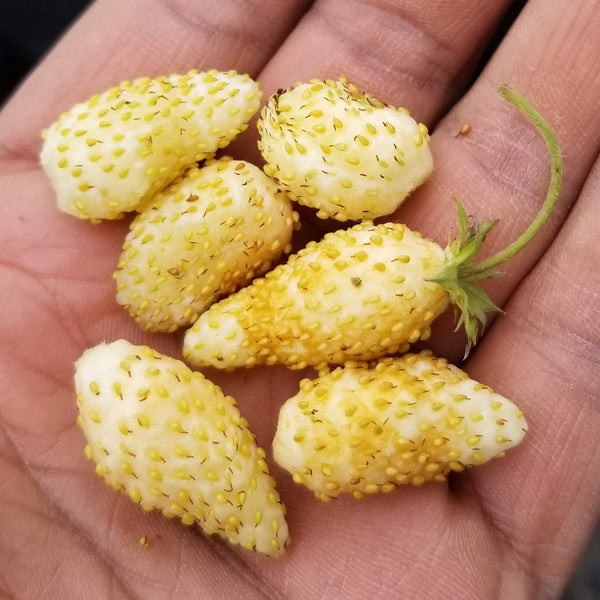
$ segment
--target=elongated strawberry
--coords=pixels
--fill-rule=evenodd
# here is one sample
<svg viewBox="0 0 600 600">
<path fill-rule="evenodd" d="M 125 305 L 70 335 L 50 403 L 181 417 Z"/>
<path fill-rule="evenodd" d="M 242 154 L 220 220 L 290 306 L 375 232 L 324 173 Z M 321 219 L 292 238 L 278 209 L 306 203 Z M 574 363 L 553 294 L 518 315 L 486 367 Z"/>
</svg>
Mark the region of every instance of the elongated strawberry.
<svg viewBox="0 0 600 600">
<path fill-rule="evenodd" d="M 293 474 L 294 481 L 306 485 L 319 498 L 326 501 L 346 492 L 360 499 L 366 494 L 391 491 L 401 484 L 419 485 L 427 481 L 444 481 L 450 472 L 481 464 L 495 457 L 499 457 L 522 440 L 527 428 L 523 414 L 512 402 L 472 379 L 463 371 L 427 353 L 407 355 L 399 359 L 385 358 L 374 364 L 349 363 L 332 371 L 324 369 L 315 380 L 304 379 L 300 384 L 300 391 L 282 406 L 273 447 L 275 460 Z"/>
<path fill-rule="evenodd" d="M 408 343 L 427 338 L 430 331 L 428 324 L 448 306 L 448 295 L 442 287 L 426 280 L 438 274 L 448 260 L 443 249 L 400 224 L 374 225 L 370 222 L 364 222 L 349 229 L 328 233 L 320 243 L 312 242 L 282 265 L 232 296 L 212 306 L 185 335 L 184 356 L 194 364 L 219 366 L 225 368 L 275 362 L 298 368 L 329 363 L 340 363 L 354 358 L 368 360 L 388 353 L 406 351 Z"/>
<path fill-rule="evenodd" d="M 430 323 L 452 303 L 460 316 L 458 326 L 464 325 L 468 338 L 467 353 L 476 341 L 488 311 L 498 309 L 477 282 L 499 275 L 498 267 L 528 244 L 541 228 L 551 213 L 558 197 L 562 173 L 561 158 L 557 142 L 545 121 L 525 100 L 505 87 L 501 92 L 535 123 L 548 145 L 552 160 L 552 177 L 546 199 L 538 215 L 522 235 L 505 249 L 481 261 L 475 261 L 486 236 L 495 222 L 471 223 L 458 201 L 460 234 L 444 249 L 402 225 L 390 223 L 380 225 L 364 222 L 349 229 L 328 234 L 318 243 L 313 242 L 288 261 L 238 293 L 212 306 L 185 335 L 184 354 L 194 364 L 228 368 L 265 363 L 280 363 L 297 368 L 356 360 L 369 360 L 388 354 L 407 351 L 409 344 L 430 336 Z"/>
<path fill-rule="evenodd" d="M 261 135 L 259 147 L 266 162 L 265 172 L 274 178 L 298 203 L 318 209 L 317 215 L 322 218 L 332 217 L 341 221 L 370 219 L 392 213 L 408 195 L 429 176 L 433 168 L 427 128 L 413 119 L 406 109 L 385 105 L 342 78 L 338 80 L 312 80 L 275 93 L 262 110 L 258 126 Z"/>
<path fill-rule="evenodd" d="M 145 346 L 134 346 L 123 339 L 107 344 L 101 344 L 86 351 L 76 364 L 75 380 L 79 410 L 78 422 L 87 437 L 86 455 L 96 462 L 96 471 L 112 487 L 125 493 L 145 510 L 159 509 L 166 517 L 179 517 L 187 526 L 197 522 L 207 534 L 218 534 L 230 542 L 261 553 L 277 556 L 283 554 L 288 538 L 288 530 L 284 516 L 285 510 L 268 472 L 264 451 L 258 447 L 245 419 L 241 417 L 233 398 L 224 395 L 218 387 L 179 361 L 161 354 Z"/>
<path fill-rule="evenodd" d="M 261 95 L 258 84 L 247 75 L 239 75 L 235 71 L 219 72 L 214 70 L 207 72 L 190 71 L 186 74 L 153 79 L 141 78 L 121 84 L 74 106 L 45 131 L 45 139 L 41 154 L 41 164 L 54 185 L 60 210 L 84 219 L 115 219 L 132 210 L 176 178 L 188 166 L 211 155 L 228 144 L 247 127 L 247 122 L 259 108 Z"/>
<path fill-rule="evenodd" d="M 171 331 L 194 322 L 199 315 L 220 296 L 231 292 L 268 270 L 284 251 L 289 252 L 293 227 L 297 218 L 286 195 L 260 169 L 249 163 L 225 157 L 208 163 L 203 168 L 191 167 L 181 178 L 159 194 L 133 221 L 114 276 L 117 283 L 117 299 L 144 328 L 151 331 Z"/>
</svg>

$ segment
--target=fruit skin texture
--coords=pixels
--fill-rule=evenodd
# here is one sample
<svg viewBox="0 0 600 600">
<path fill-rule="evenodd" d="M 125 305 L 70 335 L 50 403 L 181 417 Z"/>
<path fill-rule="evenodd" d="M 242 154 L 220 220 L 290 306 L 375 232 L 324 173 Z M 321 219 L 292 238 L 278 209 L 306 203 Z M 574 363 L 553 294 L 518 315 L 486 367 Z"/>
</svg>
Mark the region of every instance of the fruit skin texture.
<svg viewBox="0 0 600 600">
<path fill-rule="evenodd" d="M 189 166 L 212 155 L 229 144 L 239 133 L 247 128 L 247 122 L 259 108 L 261 96 L 259 85 L 247 75 L 212 70 L 207 72 L 191 71 L 184 75 L 176 74 L 155 79 L 141 78 L 123 83 L 72 107 L 44 132 L 45 139 L 41 153 L 41 164 L 53 184 L 60 210 L 83 219 L 118 219 L 166 186 Z"/>
<path fill-rule="evenodd" d="M 415 121 L 406 109 L 389 106 L 362 91 L 342 77 L 339 81 L 327 80 L 312 80 L 273 95 L 261 112 L 258 128 L 261 135 L 259 147 L 266 162 L 265 172 L 276 180 L 300 204 L 318 209 L 317 215 L 322 218 L 332 217 L 341 221 L 371 219 L 392 213 L 413 190 L 425 181 L 432 171 L 433 163 L 426 126 Z"/>
<path fill-rule="evenodd" d="M 221 295 L 230 293 L 249 282 L 255 275 L 265 273 L 284 251 L 289 253 L 292 233 L 297 218 L 290 201 L 260 169 L 250 163 L 226 158 L 208 162 L 203 168 L 191 167 L 180 179 L 158 195 L 133 221 L 114 275 L 117 283 L 117 299 L 144 329 L 151 331 L 171 331 L 194 322 L 201 313 Z"/>
<path fill-rule="evenodd" d="M 276 556 L 283 554 L 288 538 L 285 511 L 268 470 L 264 451 L 258 447 L 245 419 L 241 417 L 234 401 L 200 373 L 192 371 L 183 363 L 144 346 L 134 346 L 123 339 L 87 350 L 77 362 L 75 380 L 79 410 L 78 422 L 87 437 L 86 455 L 96 462 L 96 473 L 115 489 L 122 491 L 145 510 L 159 509 L 168 517 L 179 517 L 187 526 L 197 522 L 208 535 L 216 533 L 230 542 L 261 553 Z"/>
<path fill-rule="evenodd" d="M 462 370 L 427 353 L 405 355 L 401 358 L 385 358 L 374 364 L 349 363 L 332 371 L 324 369 L 315 380 L 302 380 L 299 393 L 282 406 L 273 446 L 275 461 L 293 474 L 294 481 L 305 485 L 325 501 L 347 492 L 360 499 L 366 494 L 391 491 L 401 484 L 420 485 L 427 481 L 445 481 L 449 472 L 462 470 L 498 457 L 521 441 L 527 429 L 523 414 L 512 402 L 472 379 Z"/>
<path fill-rule="evenodd" d="M 225 368 L 281 363 L 293 368 L 339 364 L 349 360 L 370 360 L 388 354 L 407 351 L 409 344 L 429 337 L 431 321 L 446 309 L 449 303 L 447 290 L 425 279 L 435 276 L 449 259 L 448 253 L 435 243 L 422 237 L 402 224 L 390 223 L 376 225 L 364 222 L 349 229 L 329 233 L 319 242 L 312 242 L 282 265 L 231 296 L 210 307 L 185 334 L 183 356 L 195 365 Z"/>
</svg>

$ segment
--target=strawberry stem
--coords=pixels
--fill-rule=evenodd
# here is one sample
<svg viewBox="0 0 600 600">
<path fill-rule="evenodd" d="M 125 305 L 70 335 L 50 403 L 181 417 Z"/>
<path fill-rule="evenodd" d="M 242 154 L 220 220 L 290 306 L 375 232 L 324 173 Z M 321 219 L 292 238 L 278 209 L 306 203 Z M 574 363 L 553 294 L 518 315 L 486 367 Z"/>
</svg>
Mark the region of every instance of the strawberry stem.
<svg viewBox="0 0 600 600">
<path fill-rule="evenodd" d="M 541 115 L 519 94 L 506 86 L 501 86 L 499 92 L 502 96 L 523 112 L 536 127 L 546 143 L 551 160 L 551 177 L 546 198 L 540 210 L 525 232 L 505 248 L 492 256 L 464 267 L 461 273 L 461 279 L 485 279 L 488 272 L 494 272 L 496 268 L 513 257 L 531 242 L 544 225 L 552 213 L 558 199 L 562 178 L 562 158 L 558 142 L 550 127 Z"/>
<path fill-rule="evenodd" d="M 485 259 L 475 262 L 487 234 L 497 222 L 495 221 L 480 223 L 470 221 L 459 201 L 454 198 L 457 205 L 460 231 L 459 236 L 450 242 L 448 248 L 453 256 L 452 260 L 431 280 L 442 286 L 448 291 L 451 303 L 455 306 L 459 315 L 456 329 L 464 326 L 467 336 L 466 357 L 477 340 L 486 321 L 486 313 L 490 311 L 501 311 L 477 282 L 481 280 L 493 278 L 505 274 L 497 268 L 513 257 L 531 242 L 549 218 L 558 200 L 562 179 L 562 158 L 557 140 L 549 125 L 531 104 L 519 94 L 505 85 L 498 90 L 500 94 L 520 110 L 534 125 L 546 143 L 551 161 L 551 177 L 546 198 L 539 212 L 523 234 L 502 250 Z"/>
</svg>

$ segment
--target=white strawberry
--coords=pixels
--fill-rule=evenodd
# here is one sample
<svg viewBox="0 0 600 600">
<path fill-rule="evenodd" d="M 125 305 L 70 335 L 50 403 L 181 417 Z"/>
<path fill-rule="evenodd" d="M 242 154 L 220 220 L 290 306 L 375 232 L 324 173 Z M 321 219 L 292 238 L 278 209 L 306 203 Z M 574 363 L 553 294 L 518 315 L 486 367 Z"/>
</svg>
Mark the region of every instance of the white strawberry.
<svg viewBox="0 0 600 600">
<path fill-rule="evenodd" d="M 499 310 L 479 285 L 479 281 L 498 276 L 500 265 L 514 256 L 534 238 L 549 217 L 558 198 L 562 174 L 561 150 L 550 128 L 533 107 L 512 90 L 501 88 L 501 93 L 531 119 L 546 141 L 552 161 L 552 175 L 546 199 L 539 213 L 523 234 L 504 249 L 481 261 L 475 261 L 487 234 L 496 222 L 472 223 L 457 200 L 460 234 L 444 248 L 399 224 L 389 223 L 378 225 L 366 221 L 349 229 L 328 234 L 318 243 L 312 242 L 282 265 L 230 297 L 212 306 L 185 335 L 183 355 L 196 365 L 209 365 L 225 368 L 280 363 L 296 368 L 355 360 L 370 360 L 389 354 L 406 351 L 409 344 L 430 336 L 430 324 L 450 304 L 455 305 L 459 317 L 458 326 L 464 325 L 468 338 L 467 353 L 476 342 L 489 310 Z"/>
<path fill-rule="evenodd" d="M 114 276 L 117 283 L 117 300 L 148 331 L 171 331 L 194 322 L 199 315 L 220 296 L 230 293 L 249 282 L 255 275 L 264 273 L 283 252 L 289 252 L 292 233 L 297 217 L 288 198 L 260 169 L 249 163 L 226 158 L 208 162 L 203 168 L 191 167 L 181 178 L 155 197 L 133 221 Z"/>
<path fill-rule="evenodd" d="M 265 172 L 274 178 L 298 203 L 318 209 L 317 215 L 322 218 L 332 217 L 341 221 L 369 219 L 392 213 L 413 190 L 426 180 L 433 168 L 427 128 L 413 119 L 406 109 L 386 105 L 356 87 L 343 77 L 339 81 L 314 79 L 307 83 L 300 83 L 285 91 L 281 90 L 271 97 L 262 111 L 258 126 L 260 134 L 259 147 L 266 162 Z"/>
<path fill-rule="evenodd" d="M 319 498 L 326 501 L 346 492 L 360 499 L 366 494 L 391 491 L 401 484 L 419 485 L 427 481 L 445 481 L 449 472 L 463 470 L 501 456 L 524 438 L 527 427 L 523 414 L 512 402 L 472 379 L 464 371 L 426 353 L 395 358 L 385 358 L 374 364 L 349 363 L 332 371 L 323 370 L 316 380 L 304 379 L 300 384 L 300 392 L 283 405 L 273 446 L 275 460 L 293 474 L 294 481 L 306 485 Z"/>
<path fill-rule="evenodd" d="M 96 462 L 96 472 L 112 487 L 123 492 L 146 510 L 159 509 L 166 517 L 179 517 L 185 525 L 197 522 L 208 535 L 216 533 L 230 542 L 261 553 L 277 556 L 283 554 L 288 538 L 285 511 L 268 470 L 264 451 L 258 447 L 245 419 L 240 415 L 233 398 L 224 395 L 218 387 L 179 361 L 163 355 L 145 346 L 134 346 L 123 339 L 107 344 L 101 344 L 86 351 L 76 364 L 75 382 L 80 413 L 78 419 L 87 439 L 86 454 Z"/>
<path fill-rule="evenodd" d="M 227 368 L 277 362 L 296 368 L 342 362 L 353 358 L 367 360 L 389 353 L 406 351 L 408 343 L 427 338 L 430 332 L 429 323 L 448 306 L 448 294 L 440 285 L 426 280 L 442 270 L 447 261 L 447 253 L 434 242 L 426 240 L 403 225 L 391 223 L 378 225 L 365 221 L 349 229 L 326 234 L 322 242 L 312 242 L 282 265 L 235 294 L 210 307 L 185 335 L 184 356 L 193 364 Z"/>
<path fill-rule="evenodd" d="M 41 153 L 41 164 L 53 184 L 60 209 L 79 218 L 96 220 L 120 218 L 124 212 L 135 210 L 139 204 L 167 185 L 189 166 L 213 154 L 230 143 L 246 127 L 250 118 L 259 108 L 261 96 L 258 84 L 247 75 L 239 75 L 234 71 L 220 72 L 214 70 L 206 72 L 191 71 L 186 74 L 153 79 L 141 78 L 121 84 L 72 107 L 44 132 L 45 141 Z"/>
</svg>

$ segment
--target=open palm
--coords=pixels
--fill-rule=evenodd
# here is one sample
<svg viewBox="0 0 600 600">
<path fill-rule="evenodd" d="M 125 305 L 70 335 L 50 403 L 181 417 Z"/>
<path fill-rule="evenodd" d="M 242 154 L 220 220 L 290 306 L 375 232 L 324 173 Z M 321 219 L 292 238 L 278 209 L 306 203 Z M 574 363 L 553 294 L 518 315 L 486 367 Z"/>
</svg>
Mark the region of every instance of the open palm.
<svg viewBox="0 0 600 600">
<path fill-rule="evenodd" d="M 510 1 L 300 0 L 197 1 L 175 0 L 101 0 L 95 4 L 21 89 L 0 115 L 0 291 L 0 474 L 0 593 L 12 598 L 440 598 L 444 599 L 558 597 L 591 531 L 600 505 L 599 394 L 600 329 L 596 309 L 600 292 L 597 216 L 600 210 L 600 165 L 594 166 L 600 145 L 600 78 L 598 74 L 600 7 L 594 0 L 530 0 L 472 87 L 466 88 L 482 50 L 492 38 Z M 58 213 L 50 186 L 37 166 L 40 130 L 70 105 L 123 79 L 192 69 L 231 68 L 257 76 L 267 95 L 298 80 L 344 75 L 382 100 L 411 108 L 415 117 L 431 126 L 436 173 L 395 216 L 442 243 L 456 223 L 451 195 L 456 193 L 471 214 L 502 220 L 488 241 L 491 253 L 522 231 L 543 200 L 548 179 L 547 150 L 531 126 L 495 93 L 506 82 L 526 96 L 552 124 L 564 149 L 565 181 L 559 206 L 550 223 L 524 253 L 507 265 L 510 275 L 488 286 L 495 301 L 505 308 L 465 366 L 469 373 L 516 401 L 526 414 L 531 429 L 523 444 L 502 460 L 458 476 L 448 484 L 408 488 L 360 502 L 344 499 L 324 505 L 273 465 L 293 538 L 285 558 L 277 560 L 253 555 L 153 514 L 146 514 L 102 483 L 83 454 L 83 437 L 76 426 L 72 363 L 86 347 L 122 337 L 180 357 L 180 338 L 145 335 L 115 302 L 112 275 L 128 223 L 89 224 Z M 298 374 L 278 367 L 226 374 L 206 373 L 237 399 L 261 445 L 269 449 L 280 404 L 297 390 Z M 458 361 L 464 341 L 447 320 L 435 328 L 430 348 Z M 255 140 L 249 131 L 230 152 L 256 160 Z M 465 122 L 473 127 L 467 136 L 456 136 Z"/>
</svg>

